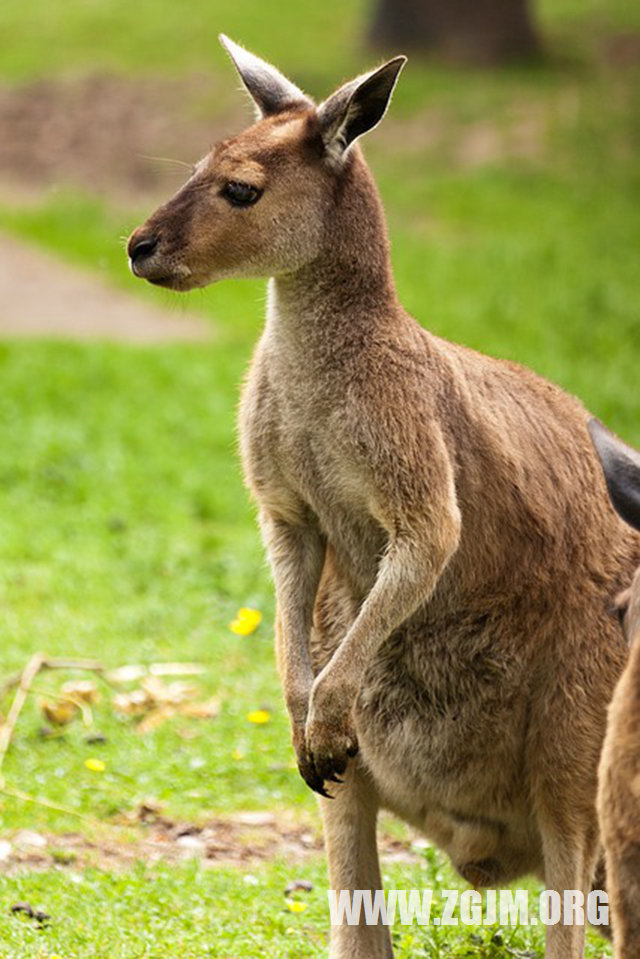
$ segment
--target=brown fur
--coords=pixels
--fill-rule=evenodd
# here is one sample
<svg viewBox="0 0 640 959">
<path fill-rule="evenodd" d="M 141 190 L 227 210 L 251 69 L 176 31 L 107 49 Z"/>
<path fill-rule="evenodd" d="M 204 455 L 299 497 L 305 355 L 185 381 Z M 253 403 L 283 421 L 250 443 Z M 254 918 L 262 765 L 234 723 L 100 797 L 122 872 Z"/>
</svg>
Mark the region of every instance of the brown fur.
<svg viewBox="0 0 640 959">
<path fill-rule="evenodd" d="M 606 864 L 616 959 L 638 959 L 640 955 L 640 569 L 637 569 L 631 586 L 617 598 L 616 605 L 626 638 L 631 648 L 629 661 L 616 688 L 609 707 L 607 728 L 599 771 L 598 813 L 606 856 Z M 592 435 L 602 458 L 613 503 L 627 521 L 640 530 L 640 454 L 636 454 L 635 466 L 631 458 L 635 454 L 596 422 L 591 422 Z M 621 470 L 620 465 L 624 459 L 625 468 Z"/>
<path fill-rule="evenodd" d="M 344 88 L 317 109 L 293 92 L 278 72 L 231 44 L 230 52 L 264 116 L 250 129 L 212 151 L 183 190 L 133 235 L 130 245 L 137 274 L 180 290 L 231 275 L 271 275 L 266 326 L 252 361 L 240 408 L 240 437 L 245 474 L 258 508 L 278 594 L 277 655 L 301 773 L 316 791 L 344 775 L 322 806 L 332 888 L 377 888 L 381 883 L 374 835 L 378 808 L 390 809 L 435 840 L 468 880 L 497 886 L 533 872 L 550 888 L 589 890 L 600 850 L 595 804 L 598 759 L 605 727 L 605 709 L 625 660 L 624 646 L 606 602 L 627 581 L 640 558 L 640 539 L 613 514 L 586 428 L 587 414 L 579 402 L 522 367 L 480 355 L 430 334 L 405 312 L 395 294 L 382 206 L 355 137 L 379 120 L 401 64 L 397 60 Z M 331 959 L 389 959 L 393 953 L 387 928 L 346 925 L 332 930 Z M 560 924 L 547 929 L 547 959 L 580 959 L 585 930 Z M 265 191 L 253 206 L 236 210 L 219 194 L 227 181 L 244 178 Z M 152 254 L 136 258 L 136 243 L 160 237 Z"/>
</svg>

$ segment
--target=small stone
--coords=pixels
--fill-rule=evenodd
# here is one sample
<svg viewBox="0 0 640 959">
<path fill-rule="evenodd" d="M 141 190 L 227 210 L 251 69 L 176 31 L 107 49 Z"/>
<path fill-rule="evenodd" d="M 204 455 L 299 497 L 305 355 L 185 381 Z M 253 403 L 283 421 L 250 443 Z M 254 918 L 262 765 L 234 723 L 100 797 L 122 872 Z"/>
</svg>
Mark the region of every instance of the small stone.
<svg viewBox="0 0 640 959">
<path fill-rule="evenodd" d="M 192 824 L 188 824 L 183 826 L 178 827 L 175 833 L 176 839 L 180 839 L 189 836 L 201 836 L 204 832 L 197 826 Z"/>
<path fill-rule="evenodd" d="M 254 826 L 261 826 L 273 824 L 275 822 L 275 818 L 272 813 L 256 811 L 256 812 L 247 811 L 247 812 L 238 813 L 233 816 L 233 819 L 237 822 L 245 825 Z"/>
<path fill-rule="evenodd" d="M 22 830 L 15 836 L 15 841 L 17 845 L 41 849 L 47 847 L 47 839 L 37 832 L 29 830 Z"/>
<path fill-rule="evenodd" d="M 411 843 L 411 849 L 417 852 L 421 852 L 429 848 L 431 844 L 430 844 L 428 840 L 421 838 L 415 838 Z"/>
<path fill-rule="evenodd" d="M 42 739 L 48 739 L 61 735 L 58 731 L 49 726 L 44 725 L 38 728 L 37 735 Z"/>
<path fill-rule="evenodd" d="M 37 924 L 43 927 L 49 924 L 51 917 L 50 915 L 41 910 L 34 910 L 30 903 L 26 902 L 15 902 L 10 908 L 11 913 L 15 915 L 22 914 L 26 915 L 28 918 L 33 919 L 37 922 Z"/>
<path fill-rule="evenodd" d="M 288 884 L 285 889 L 285 896 L 289 896 L 298 891 L 302 891 L 309 892 L 313 890 L 313 884 L 311 881 L 303 879 L 296 879 Z"/>
<path fill-rule="evenodd" d="M 191 855 L 204 856 L 206 852 L 206 846 L 202 839 L 196 836 L 190 835 L 185 835 L 179 837 L 176 841 L 176 845 Z"/>
<path fill-rule="evenodd" d="M 34 916 L 33 915 L 33 909 L 29 903 L 20 901 L 11 905 L 10 909 L 11 913 L 16 914 L 23 913 L 30 917 Z"/>
</svg>

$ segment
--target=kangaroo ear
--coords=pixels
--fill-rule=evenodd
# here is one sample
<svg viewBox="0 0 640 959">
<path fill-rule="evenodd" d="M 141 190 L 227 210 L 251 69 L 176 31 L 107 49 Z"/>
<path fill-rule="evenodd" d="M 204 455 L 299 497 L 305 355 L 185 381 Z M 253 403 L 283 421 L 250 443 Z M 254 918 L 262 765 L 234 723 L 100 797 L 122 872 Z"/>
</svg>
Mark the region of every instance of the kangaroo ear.
<svg viewBox="0 0 640 959">
<path fill-rule="evenodd" d="M 588 424 L 590 435 L 602 464 L 609 493 L 613 506 L 623 520 L 640 532 L 640 453 L 619 440 L 596 419 L 592 418 Z"/>
<path fill-rule="evenodd" d="M 264 117 L 276 114 L 291 107 L 302 106 L 309 108 L 313 106 L 312 102 L 304 93 L 273 66 L 262 60 L 232 41 L 225 34 L 220 34 L 219 40 L 229 55 L 257 108 L 259 116 Z"/>
<path fill-rule="evenodd" d="M 323 140 L 328 154 L 335 159 L 341 158 L 356 139 L 376 126 L 384 116 L 400 72 L 406 62 L 406 57 L 398 56 L 386 63 L 378 69 L 355 79 L 340 88 L 318 108 L 318 118 L 320 122 Z"/>
</svg>

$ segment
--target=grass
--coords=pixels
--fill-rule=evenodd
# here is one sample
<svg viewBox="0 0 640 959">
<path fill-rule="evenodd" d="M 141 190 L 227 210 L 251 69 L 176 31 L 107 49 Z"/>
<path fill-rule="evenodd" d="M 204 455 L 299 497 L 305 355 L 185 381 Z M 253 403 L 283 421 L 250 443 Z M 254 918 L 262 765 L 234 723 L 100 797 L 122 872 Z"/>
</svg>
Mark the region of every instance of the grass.
<svg viewBox="0 0 640 959">
<path fill-rule="evenodd" d="M 124 0 L 88 4 L 81 0 L 68 0 L 61 29 L 60 13 L 40 0 L 27 0 L 24 6 L 4 8 L 0 14 L 0 28 L 3 38 L 1 74 L 12 81 L 48 75 L 52 72 L 68 74 L 105 68 L 128 72 L 182 73 L 185 69 L 195 72 L 211 69 L 216 60 L 220 62 L 216 38 L 219 32 L 232 33 L 248 45 L 269 47 L 269 54 L 282 60 L 292 56 L 292 67 L 297 64 L 310 86 L 328 64 L 338 75 L 346 62 L 354 63 L 361 20 L 365 7 L 363 0 L 355 0 L 338 8 L 330 4 L 305 11 L 302 17 L 295 0 L 280 2 L 269 24 L 265 23 L 266 11 L 257 8 L 254 0 L 216 0 L 215 5 L 202 0 L 191 2 L 187 17 L 181 4 L 174 2 L 163 4 L 161 12 L 152 0 L 141 0 L 134 8 Z"/>
<path fill-rule="evenodd" d="M 0 946 L 1 959 L 69 957 L 76 959 L 233 959 L 262 956 L 266 959 L 319 959 L 326 954 L 327 901 L 323 862 L 315 859 L 298 868 L 280 859 L 256 869 L 208 868 L 196 860 L 177 866 L 139 866 L 123 875 L 94 868 L 80 872 L 67 868 L 65 883 L 59 871 L 24 874 L 12 883 L 10 897 L 0 881 L 0 903 L 7 908 L 12 898 L 32 903 L 34 909 L 45 908 L 52 921 L 45 929 L 24 918 L 15 918 L 7 927 Z M 528 959 L 542 949 L 542 927 L 438 925 L 403 926 L 398 922 L 391 928 L 397 959 Z M 391 864 L 384 869 L 385 887 L 403 890 L 428 888 L 433 890 L 432 916 L 441 918 L 448 891 L 463 889 L 453 875 L 430 851 L 421 862 L 411 865 Z M 284 889 L 302 871 L 314 889 L 285 898 Z M 602 957 L 602 940 L 590 930 L 587 959 Z M 288 900 L 304 905 L 302 912 L 291 912 Z M 529 885 L 531 910 L 536 890 Z"/>
<path fill-rule="evenodd" d="M 215 326 L 215 339 L 208 345 L 144 348 L 15 340 L 0 345 L 0 629 L 3 671 L 16 670 L 33 651 L 99 657 L 110 665 L 171 659 L 198 660 L 206 665 L 205 692 L 220 696 L 221 710 L 215 721 L 173 720 L 143 737 L 102 703 L 95 711 L 95 725 L 107 742 L 89 745 L 79 723 L 58 739 L 43 739 L 37 701 L 28 703 L 3 770 L 8 785 L 106 822 L 153 796 L 170 817 L 193 821 L 242 808 L 293 807 L 312 817 L 315 803 L 292 767 L 287 724 L 273 664 L 271 587 L 238 467 L 233 424 L 238 385 L 262 322 L 263 284 L 227 282 L 189 299 Z M 637 252 L 640 247 L 639 70 L 605 65 L 594 53 L 604 34 L 640 28 L 639 8 L 622 1 L 545 0 L 538 9 L 547 31 L 571 50 L 571 61 L 494 74 L 456 72 L 412 62 L 403 77 L 389 118 L 366 146 L 387 206 L 399 292 L 409 309 L 434 331 L 496 355 L 517 359 L 566 387 L 632 442 L 640 443 L 640 396 L 636 389 L 640 336 Z M 5 917 L 11 901 L 26 899 L 54 916 L 51 928 L 40 931 L 14 917 L 0 924 L 0 957 L 136 957 L 140 956 L 315 957 L 325 952 L 324 866 L 314 859 L 298 868 L 316 884 L 304 914 L 284 912 L 282 890 L 295 867 L 280 861 L 254 869 L 258 887 L 241 870 L 196 865 L 145 867 L 124 873 L 61 866 L 1 879 L 0 910 Z M 113 68 L 127 74 L 215 70 L 222 97 L 233 103 L 236 83 L 214 38 L 220 28 L 275 59 L 312 92 L 323 96 L 338 78 L 360 69 L 367 58 L 359 43 L 365 4 L 326 4 L 303 14 L 288 0 L 271 24 L 253 0 L 193 0 L 187 17 L 179 4 L 65 2 L 64 18 L 52 4 L 28 0 L 0 9 L 1 76 L 12 84 L 61 73 Z M 126 274 L 121 239 L 148 211 L 75 192 L 60 192 L 24 207 L 0 206 L 0 225 L 142 297 L 181 310 L 167 294 L 146 288 Z M 539 933 L 484 930 L 397 929 L 398 956 L 506 958 L 509 949 L 541 949 Z M 1 795 L 0 832 L 11 834 L 20 827 L 55 832 L 92 828 L 80 819 Z M 455 882 L 431 851 L 423 865 L 388 867 L 390 883 L 407 888 Z M 266 617 L 255 635 L 239 639 L 227 627 L 238 605 L 257 605 Z M 268 706 L 272 721 L 261 727 L 246 721 L 249 710 Z M 83 765 L 92 756 L 104 760 L 105 772 L 93 773 Z M 525 130 L 525 147 L 510 151 L 510 143 Z M 38 685 L 56 689 L 60 679 L 47 675 Z M 590 956 L 603 954 L 594 939 Z"/>
<path fill-rule="evenodd" d="M 46 76 L 52 73 L 71 74 L 112 68 L 126 73 L 150 72 L 173 73 L 219 69 L 220 60 L 216 38 L 221 30 L 278 61 L 313 93 L 323 92 L 317 87 L 327 79 L 361 69 L 365 54 L 363 25 L 371 5 L 363 0 L 353 0 L 339 5 L 333 2 L 302 10 L 294 0 L 280 0 L 276 8 L 257 7 L 255 0 L 192 0 L 186 17 L 181 3 L 167 2 L 160 11 L 154 0 L 140 0 L 134 5 L 121 0 L 99 3 L 82 0 L 66 0 L 63 20 L 58 9 L 39 0 L 25 0 L 20 4 L 5 4 L 0 12 L 1 53 L 0 75 L 13 82 Z M 536 5 L 543 32 L 560 38 L 563 51 L 569 47 L 578 57 L 582 57 L 581 32 L 594 30 L 611 31 L 640 27 L 640 13 L 637 6 L 625 0 L 542 0 Z"/>
<path fill-rule="evenodd" d="M 286 740 L 286 723 L 272 665 L 270 588 L 236 464 L 232 423 L 233 391 L 240 372 L 237 363 L 220 364 L 216 346 L 133 351 L 123 348 L 5 344 L 0 350 L 0 367 L 4 390 L 0 400 L 4 456 L 0 477 L 3 505 L 0 527 L 2 630 L 6 638 L 4 668 L 17 669 L 28 654 L 42 648 L 53 654 L 97 655 L 112 665 L 180 658 L 204 662 L 209 671 L 208 691 L 222 697 L 221 715 L 214 723 L 190 722 L 193 738 L 186 743 L 174 723 L 142 738 L 102 707 L 95 716 L 108 740 L 99 753 L 108 770 L 99 780 L 82 766 L 91 752 L 81 727 L 59 740 L 39 742 L 40 717 L 35 703 L 25 716 L 4 770 L 8 779 L 81 811 L 103 815 L 152 795 L 168 803 L 173 815 L 193 815 L 203 809 L 304 801 L 305 792 L 281 747 Z M 264 610 L 266 621 L 252 637 L 237 637 L 227 627 L 237 607 L 246 603 Z M 252 726 L 245 714 L 266 704 L 274 717 L 267 726 Z M 4 825 L 18 824 L 25 811 L 9 807 L 1 813 Z M 45 677 L 40 686 L 59 686 L 58 679 Z M 42 811 L 42 821 L 51 825 L 54 817 Z M 282 771 L 268 772 L 280 762 Z"/>
</svg>

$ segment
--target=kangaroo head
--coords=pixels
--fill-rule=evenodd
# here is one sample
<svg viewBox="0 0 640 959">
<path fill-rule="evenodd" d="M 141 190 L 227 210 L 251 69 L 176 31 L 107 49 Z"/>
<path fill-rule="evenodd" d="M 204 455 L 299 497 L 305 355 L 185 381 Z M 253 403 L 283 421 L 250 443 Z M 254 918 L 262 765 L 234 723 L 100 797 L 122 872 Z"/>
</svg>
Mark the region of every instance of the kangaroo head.
<svg viewBox="0 0 640 959">
<path fill-rule="evenodd" d="M 623 520 L 640 532 L 640 453 L 625 444 L 608 431 L 597 419 L 591 419 L 588 425 L 591 437 L 602 464 L 609 493 L 613 506 Z M 636 641 L 640 641 L 640 568 L 636 573 L 632 586 L 617 598 L 616 605 L 628 639 Z"/>
<path fill-rule="evenodd" d="M 190 290 L 229 276 L 266 277 L 291 272 L 314 260 L 331 240 L 332 213 L 336 203 L 349 201 L 339 187 L 357 138 L 375 126 L 383 117 L 405 57 L 398 57 L 343 86 L 318 107 L 279 71 L 221 35 L 222 40 L 258 110 L 258 121 L 239 135 L 218 143 L 196 166 L 191 177 L 179 191 L 132 234 L 127 247 L 134 275 L 175 290 Z"/>
</svg>

